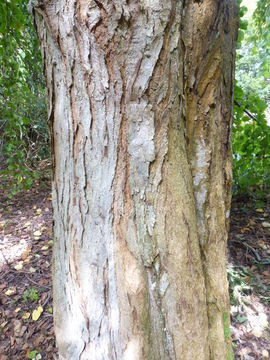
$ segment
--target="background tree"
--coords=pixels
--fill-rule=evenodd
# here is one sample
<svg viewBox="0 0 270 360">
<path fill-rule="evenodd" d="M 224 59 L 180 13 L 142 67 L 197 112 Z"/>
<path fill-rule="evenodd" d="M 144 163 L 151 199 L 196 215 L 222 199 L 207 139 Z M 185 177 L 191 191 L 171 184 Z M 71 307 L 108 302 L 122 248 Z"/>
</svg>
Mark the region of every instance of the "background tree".
<svg viewBox="0 0 270 360">
<path fill-rule="evenodd" d="M 251 18 L 247 21 L 243 17 L 247 9 L 241 6 L 240 15 L 240 28 L 238 40 L 238 44 L 236 74 L 237 83 L 235 89 L 234 127 L 233 146 L 234 159 L 233 163 L 234 167 L 234 192 L 249 194 L 253 194 L 257 200 L 264 198 L 269 189 L 270 183 L 270 150 L 269 146 L 270 138 L 270 128 L 266 118 L 267 112 L 269 117 L 270 101 L 270 83 L 269 79 L 270 69 L 269 65 L 270 31 L 270 23 L 268 19 L 270 15 L 270 7 L 267 1 L 258 1 L 256 10 Z"/>
<path fill-rule="evenodd" d="M 5 185 L 5 176 L 8 181 L 8 190 L 10 194 L 15 194 L 19 189 L 31 187 L 33 179 L 37 177 L 36 166 L 37 162 L 49 154 L 47 123 L 44 83 L 42 71 L 41 58 L 32 18 L 27 9 L 27 0 L 15 0 L 13 1 L 1 1 L 0 6 L 0 131 L 1 141 L 0 145 L 2 170 L 1 185 Z"/>
</svg>

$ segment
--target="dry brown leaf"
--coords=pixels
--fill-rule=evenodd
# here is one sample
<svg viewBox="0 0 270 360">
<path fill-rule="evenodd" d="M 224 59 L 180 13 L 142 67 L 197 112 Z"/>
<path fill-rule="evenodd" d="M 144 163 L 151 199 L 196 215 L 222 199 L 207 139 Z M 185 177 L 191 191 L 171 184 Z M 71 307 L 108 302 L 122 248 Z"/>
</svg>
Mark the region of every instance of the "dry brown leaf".
<svg viewBox="0 0 270 360">
<path fill-rule="evenodd" d="M 27 247 L 26 249 L 21 256 L 21 259 L 24 261 L 27 257 L 31 251 L 31 248 Z"/>
<path fill-rule="evenodd" d="M 22 325 L 21 321 L 20 321 L 16 319 L 17 320 L 14 320 L 13 324 L 13 328 L 15 337 L 19 337 L 21 334 L 22 329 Z"/>
<path fill-rule="evenodd" d="M 30 315 L 30 312 L 26 312 L 22 315 L 22 319 L 25 320 L 29 319 Z"/>
<path fill-rule="evenodd" d="M 16 291 L 16 287 L 13 286 L 9 288 L 8 289 L 5 293 L 5 295 L 10 296 L 14 295 L 15 293 L 16 295 L 17 289 Z"/>
<path fill-rule="evenodd" d="M 6 321 L 4 321 L 4 322 L 0 324 L 0 327 L 3 328 L 9 323 Z"/>
</svg>

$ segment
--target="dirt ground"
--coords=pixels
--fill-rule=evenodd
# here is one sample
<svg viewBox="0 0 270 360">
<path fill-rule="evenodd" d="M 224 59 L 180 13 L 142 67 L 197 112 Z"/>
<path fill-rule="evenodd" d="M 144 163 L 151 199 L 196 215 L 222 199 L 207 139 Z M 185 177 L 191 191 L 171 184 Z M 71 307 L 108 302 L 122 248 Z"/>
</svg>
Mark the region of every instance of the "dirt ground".
<svg viewBox="0 0 270 360">
<path fill-rule="evenodd" d="M 44 186 L 26 191 L 11 199 L 7 198 L 4 194 L 0 195 L 0 345 L 0 360 L 39 359 L 54 359 L 56 352 L 53 328 L 51 276 L 52 248 L 53 243 L 52 234 L 52 222 L 51 199 L 49 187 Z M 257 359 L 267 360 L 270 355 L 270 333 L 269 329 L 270 317 L 269 305 L 270 301 L 270 213 L 266 206 L 258 207 L 254 206 L 246 200 L 234 199 L 231 216 L 231 228 L 229 240 L 228 273 L 230 283 L 232 335 L 236 359 L 250 360 Z"/>
</svg>

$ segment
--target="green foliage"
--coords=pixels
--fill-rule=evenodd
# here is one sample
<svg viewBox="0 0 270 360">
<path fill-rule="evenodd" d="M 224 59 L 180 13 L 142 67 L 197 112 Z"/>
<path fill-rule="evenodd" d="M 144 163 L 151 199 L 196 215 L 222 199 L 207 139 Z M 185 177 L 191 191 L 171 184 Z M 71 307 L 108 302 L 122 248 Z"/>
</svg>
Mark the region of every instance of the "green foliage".
<svg viewBox="0 0 270 360">
<path fill-rule="evenodd" d="M 245 295 L 250 292 L 250 287 L 245 280 L 249 274 L 248 270 L 246 267 L 242 267 L 236 268 L 230 265 L 229 265 L 227 269 L 227 275 L 229 284 L 230 302 L 231 305 L 240 305 L 244 303 L 245 303 Z"/>
<path fill-rule="evenodd" d="M 270 5 L 269 0 L 258 0 L 257 5 L 256 11 L 254 13 L 254 20 L 256 28 L 262 38 L 266 41 L 268 46 L 270 39 L 270 32 L 269 34 L 270 28 Z"/>
<path fill-rule="evenodd" d="M 2 157 L 1 162 L 4 163 L 2 175 L 10 181 L 9 186 L 11 193 L 16 193 L 19 189 L 31 187 L 33 180 L 39 175 L 34 171 L 36 162 L 48 155 L 48 138 L 46 120 L 45 87 L 42 72 L 40 53 L 31 15 L 27 11 L 27 0 L 0 1 L 0 129 Z"/>
<path fill-rule="evenodd" d="M 42 359 L 41 355 L 37 350 L 33 350 L 29 352 L 28 355 L 28 359 L 38 360 Z"/>
<path fill-rule="evenodd" d="M 26 303 L 28 301 L 33 302 L 37 302 L 39 299 L 38 293 L 36 289 L 35 288 L 31 288 L 28 290 L 24 291 L 23 296 L 23 302 Z"/>
<path fill-rule="evenodd" d="M 256 275 L 257 271 L 252 270 L 247 266 L 237 266 L 227 265 L 227 274 L 229 285 L 230 302 L 231 306 L 243 306 L 249 303 L 249 294 L 255 294 L 268 306 L 270 302 L 270 287 L 265 284 L 262 284 L 260 277 Z M 269 262 L 265 261 L 264 264 L 258 263 L 256 264 L 258 269 L 264 266 Z M 238 322 L 244 322 L 245 318 L 240 315 L 237 318 Z M 260 271 L 264 271 L 261 268 Z"/>
<path fill-rule="evenodd" d="M 11 195 L 24 188 L 30 188 L 34 180 L 38 178 L 37 163 L 49 155 L 48 134 L 46 121 L 45 86 L 42 71 L 41 59 L 32 18 L 27 9 L 28 0 L 8 0 L 0 2 L 0 149 L 3 155 L 0 161 L 4 163 L 1 180 L 1 184 L 7 184 Z M 247 9 L 241 5 L 241 0 L 238 0 L 239 6 L 240 24 L 237 48 L 237 55 L 235 99 L 240 106 L 235 105 L 234 110 L 233 141 L 234 161 L 233 165 L 234 175 L 234 192 L 251 192 L 255 187 L 258 195 L 270 187 L 270 131 L 266 119 L 266 110 L 270 103 L 270 82 L 269 78 L 270 70 L 269 60 L 270 44 L 270 8 L 268 0 L 258 0 L 258 5 L 252 19 L 248 21 L 244 18 Z M 245 108 L 253 115 L 253 119 L 244 112 Z"/>
<path fill-rule="evenodd" d="M 266 121 L 265 112 L 266 108 L 266 104 L 256 93 L 245 96 L 240 87 L 236 86 L 235 91 L 235 97 L 237 100 L 240 98 L 241 107 L 234 106 L 233 147 L 234 159 L 233 166 L 235 183 L 234 181 L 235 190 L 244 192 L 253 191 L 255 188 L 259 196 L 261 190 L 262 195 L 265 190 L 270 187 L 270 150 L 269 146 L 270 142 L 270 129 Z M 255 120 L 249 117 L 243 110 L 248 109 L 257 118 Z"/>
<path fill-rule="evenodd" d="M 240 18 L 240 36 L 238 39 L 238 46 L 236 68 L 235 102 L 234 111 L 233 138 L 233 149 L 234 157 L 233 161 L 234 183 L 234 192 L 252 193 L 255 189 L 257 197 L 263 197 L 264 193 L 270 188 L 270 128 L 266 120 L 267 107 L 270 103 L 269 59 L 268 52 L 265 47 L 266 40 L 270 46 L 270 41 L 263 35 L 265 27 L 270 27 L 265 24 L 270 10 L 263 7 L 266 3 L 264 0 L 260 0 L 254 15 L 247 25 L 246 21 Z M 243 17 L 246 9 L 240 6 L 240 16 Z"/>
</svg>

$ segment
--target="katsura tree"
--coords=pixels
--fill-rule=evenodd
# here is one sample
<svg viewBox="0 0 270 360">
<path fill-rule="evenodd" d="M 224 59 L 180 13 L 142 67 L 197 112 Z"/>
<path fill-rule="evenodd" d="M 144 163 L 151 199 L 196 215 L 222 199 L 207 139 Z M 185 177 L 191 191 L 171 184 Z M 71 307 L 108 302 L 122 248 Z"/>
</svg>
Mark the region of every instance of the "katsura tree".
<svg viewBox="0 0 270 360">
<path fill-rule="evenodd" d="M 226 273 L 226 245 L 230 205 L 232 176 L 231 125 L 235 51 L 238 24 L 237 5 L 233 0 L 176 1 L 160 0 L 39 0 L 32 3 L 45 69 L 49 119 L 52 137 L 53 166 L 54 251 L 53 288 L 56 341 L 61 359 L 121 359 L 125 360 L 146 359 L 215 359 L 232 359 L 229 326 L 229 306 Z"/>
</svg>

